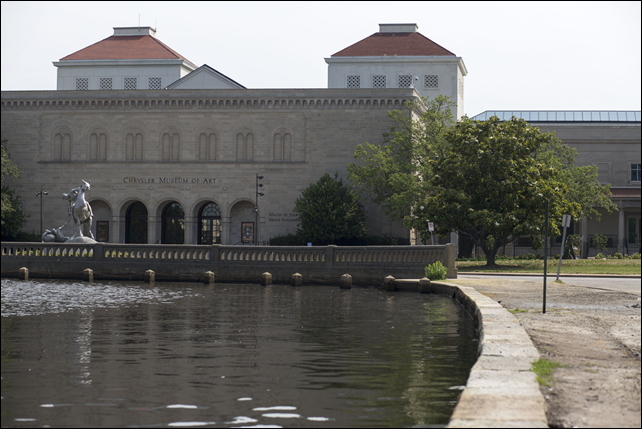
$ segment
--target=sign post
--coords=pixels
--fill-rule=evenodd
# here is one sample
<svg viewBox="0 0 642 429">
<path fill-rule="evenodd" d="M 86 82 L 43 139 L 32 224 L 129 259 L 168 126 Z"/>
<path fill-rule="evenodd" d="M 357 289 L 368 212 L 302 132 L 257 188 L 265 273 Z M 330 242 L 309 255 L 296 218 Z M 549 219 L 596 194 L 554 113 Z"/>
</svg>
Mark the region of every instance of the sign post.
<svg viewBox="0 0 642 429">
<path fill-rule="evenodd" d="M 564 252 L 565 243 L 566 235 L 566 228 L 570 226 L 571 219 L 571 215 L 564 214 L 562 219 L 563 233 L 562 243 L 561 245 L 559 261 L 558 266 L 557 276 L 556 280 L 559 280 L 560 273 L 561 269 L 561 265 Z"/>
<path fill-rule="evenodd" d="M 434 239 L 433 235 L 434 227 L 434 223 L 429 221 L 428 224 L 428 228 L 430 232 L 431 236 L 431 244 L 434 245 Z"/>
</svg>

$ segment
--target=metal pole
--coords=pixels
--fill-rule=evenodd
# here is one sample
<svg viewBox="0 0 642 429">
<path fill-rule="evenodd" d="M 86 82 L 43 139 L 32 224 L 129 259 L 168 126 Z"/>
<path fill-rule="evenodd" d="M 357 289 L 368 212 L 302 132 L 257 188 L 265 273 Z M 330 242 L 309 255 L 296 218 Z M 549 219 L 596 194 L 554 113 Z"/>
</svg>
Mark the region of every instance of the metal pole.
<svg viewBox="0 0 642 429">
<path fill-rule="evenodd" d="M 563 256 L 565 243 L 566 235 L 566 226 L 564 226 L 563 229 L 563 237 L 560 252 L 559 262 L 558 265 L 557 276 L 556 280 L 559 280 L 560 273 L 561 269 L 561 265 Z"/>
<path fill-rule="evenodd" d="M 543 290 L 543 314 L 547 313 L 546 312 L 546 297 L 547 275 L 547 269 L 548 247 L 548 228 L 549 206 L 549 202 L 550 201 L 546 200 L 545 205 L 545 229 L 544 252 L 544 267 Z"/>
<path fill-rule="evenodd" d="M 43 192 L 42 185 L 39 193 L 40 195 L 40 235 L 42 238 L 43 228 L 43 199 L 42 190 Z"/>
<path fill-rule="evenodd" d="M 256 186 L 255 207 L 255 221 L 254 240 L 254 244 L 258 246 L 258 179 L 258 173 L 256 173 Z"/>
</svg>

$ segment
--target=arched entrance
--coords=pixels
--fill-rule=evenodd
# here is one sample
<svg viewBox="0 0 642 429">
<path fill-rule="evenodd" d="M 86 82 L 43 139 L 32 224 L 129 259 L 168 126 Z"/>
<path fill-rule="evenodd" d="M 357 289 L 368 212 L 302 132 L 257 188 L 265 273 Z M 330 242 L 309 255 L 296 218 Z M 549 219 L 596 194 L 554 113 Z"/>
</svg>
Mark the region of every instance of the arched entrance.
<svg viewBox="0 0 642 429">
<path fill-rule="evenodd" d="M 148 244 L 148 211 L 144 204 L 140 202 L 133 202 L 128 208 L 126 212 L 125 237 L 125 243 Z"/>
<path fill-rule="evenodd" d="M 217 244 L 221 244 L 221 211 L 219 206 L 213 202 L 205 203 L 199 212 L 198 217 L 198 244 L 206 245 Z"/>
<path fill-rule="evenodd" d="M 162 229 L 161 242 L 164 244 L 184 244 L 185 220 L 185 215 L 184 210 L 181 204 L 177 202 L 170 202 L 164 207 L 162 214 Z"/>
</svg>

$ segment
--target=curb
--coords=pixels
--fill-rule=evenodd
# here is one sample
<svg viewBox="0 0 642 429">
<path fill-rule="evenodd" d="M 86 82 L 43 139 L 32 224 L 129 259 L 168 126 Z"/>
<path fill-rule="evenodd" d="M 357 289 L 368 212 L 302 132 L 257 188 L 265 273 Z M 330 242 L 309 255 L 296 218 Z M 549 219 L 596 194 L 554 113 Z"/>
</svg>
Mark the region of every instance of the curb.
<svg viewBox="0 0 642 429">
<path fill-rule="evenodd" d="M 539 389 L 535 374 L 531 368 L 531 363 L 539 359 L 540 355 L 528 335 L 515 316 L 503 308 L 500 304 L 476 291 L 473 287 L 462 286 L 444 282 L 435 281 L 430 284 L 432 293 L 446 294 L 458 299 L 476 320 L 479 334 L 478 358 L 470 372 L 468 380 L 447 427 L 452 428 L 495 427 L 548 428 L 545 401 Z M 401 280 L 400 283 L 419 283 L 419 280 Z"/>
</svg>

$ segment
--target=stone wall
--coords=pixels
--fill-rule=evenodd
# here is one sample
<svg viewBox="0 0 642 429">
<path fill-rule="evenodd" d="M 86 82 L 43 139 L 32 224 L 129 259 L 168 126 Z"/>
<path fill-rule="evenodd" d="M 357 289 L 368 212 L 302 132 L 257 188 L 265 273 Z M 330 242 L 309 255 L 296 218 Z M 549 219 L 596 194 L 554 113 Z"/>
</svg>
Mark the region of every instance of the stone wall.
<svg viewBox="0 0 642 429">
<path fill-rule="evenodd" d="M 258 241 L 297 230 L 297 223 L 292 208 L 302 189 L 319 179 L 325 173 L 337 173 L 345 179 L 347 163 L 352 161 L 357 144 L 382 142 L 382 133 L 389 131 L 388 110 L 401 108 L 404 101 L 417 98 L 414 89 L 344 90 L 321 89 L 279 90 L 43 91 L 2 91 L 2 139 L 8 139 L 8 149 L 14 161 L 23 172 L 21 179 L 9 184 L 22 197 L 28 220 L 25 230 L 38 232 L 40 223 L 40 199 L 31 197 L 42 187 L 50 193 L 43 200 L 43 228 L 58 227 L 66 221 L 66 203 L 57 197 L 85 180 L 93 185 L 87 199 L 100 205 L 103 221 L 109 221 L 109 242 L 124 243 L 126 238 L 125 215 L 134 202 L 143 202 L 148 214 L 148 243 L 162 243 L 161 221 L 163 209 L 173 202 L 181 203 L 185 213 L 185 244 L 196 244 L 198 237 L 198 213 L 205 204 L 213 201 L 221 208 L 222 244 L 236 244 L 240 235 L 242 220 L 233 213 L 246 214 L 245 206 L 254 208 L 256 174 L 264 175 L 262 193 L 258 205 Z M 377 207 L 367 205 L 370 234 L 408 237 L 408 231 L 400 225 L 388 222 Z"/>
</svg>

